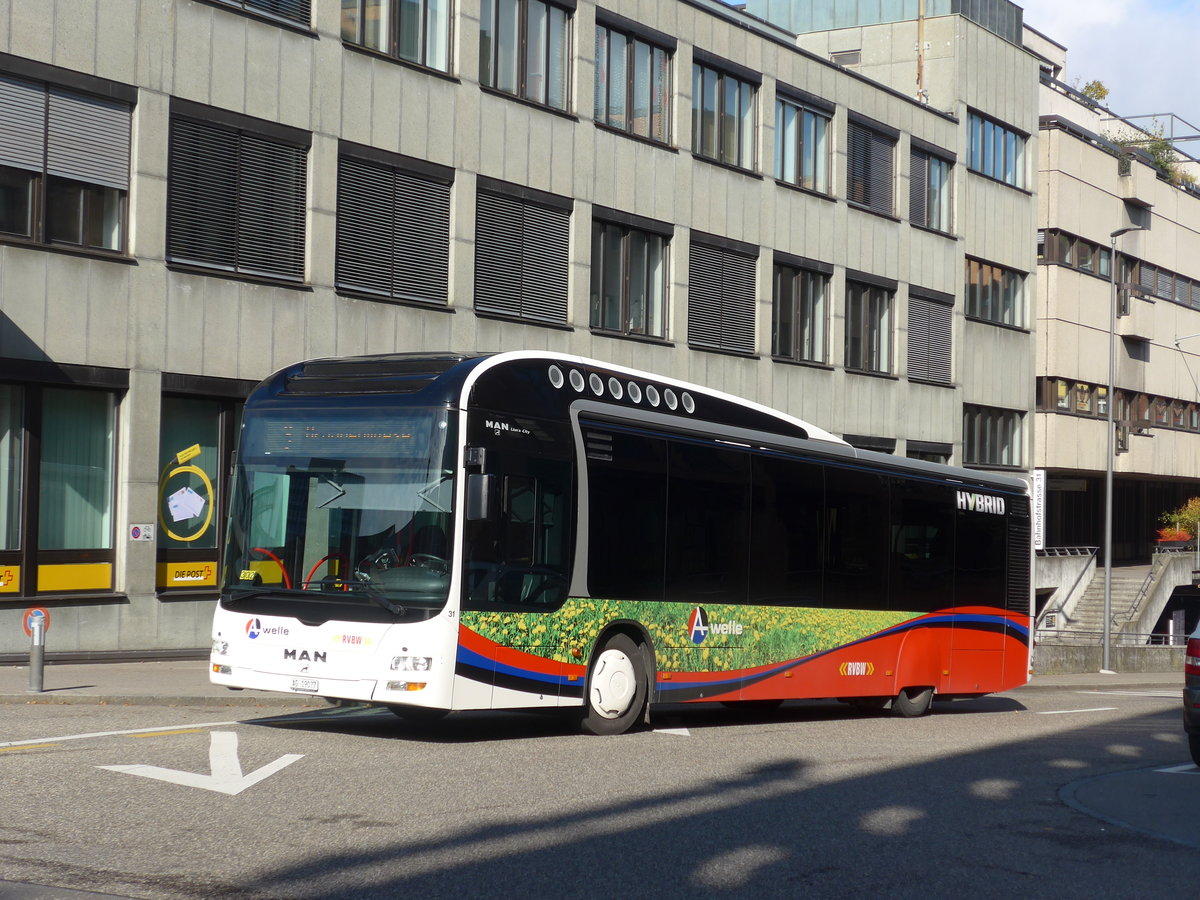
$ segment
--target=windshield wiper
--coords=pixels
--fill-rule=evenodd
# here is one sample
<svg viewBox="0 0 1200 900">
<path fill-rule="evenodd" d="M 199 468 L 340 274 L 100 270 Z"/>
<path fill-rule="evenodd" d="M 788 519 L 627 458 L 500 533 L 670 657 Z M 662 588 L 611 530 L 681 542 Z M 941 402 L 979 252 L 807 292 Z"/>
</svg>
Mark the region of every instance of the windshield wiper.
<svg viewBox="0 0 1200 900">
<path fill-rule="evenodd" d="M 303 591 L 281 587 L 256 587 L 251 589 L 237 590 L 231 590 L 226 595 L 229 602 L 236 603 L 265 596 L 286 595 L 296 595 L 303 594 Z"/>
<path fill-rule="evenodd" d="M 430 498 L 429 493 L 434 491 L 441 486 L 452 479 L 452 473 L 446 469 L 437 480 L 429 483 L 423 488 L 417 491 L 417 496 L 429 505 L 440 512 L 449 513 L 449 509 L 435 502 Z"/>
<path fill-rule="evenodd" d="M 369 599 L 376 604 L 394 615 L 401 616 L 407 611 L 402 607 L 394 603 L 386 596 L 371 585 L 369 575 L 362 572 L 354 573 L 360 582 L 355 587 L 360 590 Z"/>
</svg>

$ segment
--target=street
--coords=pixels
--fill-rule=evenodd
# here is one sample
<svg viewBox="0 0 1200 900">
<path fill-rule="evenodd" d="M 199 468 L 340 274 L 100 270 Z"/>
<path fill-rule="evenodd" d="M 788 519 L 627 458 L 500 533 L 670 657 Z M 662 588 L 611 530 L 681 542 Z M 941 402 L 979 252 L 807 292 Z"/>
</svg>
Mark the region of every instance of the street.
<svg viewBox="0 0 1200 900">
<path fill-rule="evenodd" d="M 1114 897 L 1195 895 L 1200 869 L 1200 772 L 1190 766 L 1179 717 L 1179 691 L 1055 687 L 935 705 L 934 715 L 912 720 L 860 714 L 834 702 L 796 702 L 770 714 L 720 708 L 673 708 L 657 712 L 654 729 L 614 738 L 583 737 L 561 716 L 469 712 L 427 726 L 403 722 L 384 710 L 70 704 L 1 706 L 0 763 L 4 815 L 0 820 L 0 897 L 74 897 L 28 884 L 139 898 L 284 898 L 550 896 L 635 896 Z"/>
</svg>

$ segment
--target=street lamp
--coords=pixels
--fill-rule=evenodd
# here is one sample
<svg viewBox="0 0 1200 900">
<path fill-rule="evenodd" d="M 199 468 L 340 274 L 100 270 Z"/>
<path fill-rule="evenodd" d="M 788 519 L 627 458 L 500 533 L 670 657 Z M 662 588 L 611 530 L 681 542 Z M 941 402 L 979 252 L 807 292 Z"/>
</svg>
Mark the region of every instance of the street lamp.
<svg viewBox="0 0 1200 900">
<path fill-rule="evenodd" d="M 1105 490 L 1104 545 L 1104 598 L 1103 643 L 1101 673 L 1111 674 L 1112 558 L 1113 507 L 1113 477 L 1115 453 L 1115 429 L 1113 412 L 1116 398 L 1115 389 L 1116 329 L 1117 307 L 1117 238 L 1132 231 L 1148 230 L 1143 226 L 1134 225 L 1118 229 L 1110 234 L 1110 301 L 1107 398 L 1106 409 L 1107 436 Z"/>
</svg>

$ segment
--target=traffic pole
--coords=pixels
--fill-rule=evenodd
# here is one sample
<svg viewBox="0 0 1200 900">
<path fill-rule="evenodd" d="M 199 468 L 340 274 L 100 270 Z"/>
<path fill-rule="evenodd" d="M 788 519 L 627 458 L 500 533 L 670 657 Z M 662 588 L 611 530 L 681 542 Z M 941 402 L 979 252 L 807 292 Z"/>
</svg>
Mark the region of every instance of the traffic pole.
<svg viewBox="0 0 1200 900">
<path fill-rule="evenodd" d="M 31 643 L 28 692 L 43 692 L 44 686 L 45 621 L 43 616 L 30 616 Z"/>
</svg>

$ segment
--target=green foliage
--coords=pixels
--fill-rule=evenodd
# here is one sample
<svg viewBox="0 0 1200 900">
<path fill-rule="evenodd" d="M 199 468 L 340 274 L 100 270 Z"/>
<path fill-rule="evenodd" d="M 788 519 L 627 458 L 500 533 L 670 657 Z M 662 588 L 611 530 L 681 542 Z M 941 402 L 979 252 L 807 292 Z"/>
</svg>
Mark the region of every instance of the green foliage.
<svg viewBox="0 0 1200 900">
<path fill-rule="evenodd" d="M 1159 530 L 1158 540 L 1191 540 L 1200 530 L 1200 497 L 1192 497 L 1177 508 L 1163 513 L 1160 517 L 1160 521 L 1165 527 Z M 1164 536 L 1166 532 L 1175 532 L 1180 536 Z"/>
<path fill-rule="evenodd" d="M 1151 138 L 1144 146 L 1154 164 L 1171 184 L 1178 186 L 1195 183 L 1195 177 L 1183 169 L 1179 161 L 1174 148 L 1170 141 L 1166 139 L 1163 124 L 1156 122 L 1154 130 L 1150 132 Z"/>
<path fill-rule="evenodd" d="M 1100 80 L 1092 80 L 1083 85 L 1080 91 L 1083 95 L 1097 102 L 1102 102 L 1107 98 L 1110 92 L 1108 88 Z"/>
</svg>

